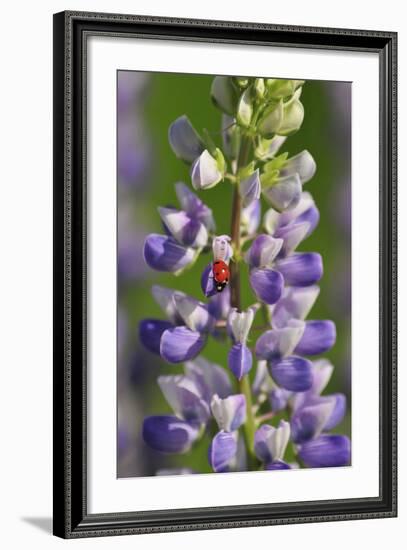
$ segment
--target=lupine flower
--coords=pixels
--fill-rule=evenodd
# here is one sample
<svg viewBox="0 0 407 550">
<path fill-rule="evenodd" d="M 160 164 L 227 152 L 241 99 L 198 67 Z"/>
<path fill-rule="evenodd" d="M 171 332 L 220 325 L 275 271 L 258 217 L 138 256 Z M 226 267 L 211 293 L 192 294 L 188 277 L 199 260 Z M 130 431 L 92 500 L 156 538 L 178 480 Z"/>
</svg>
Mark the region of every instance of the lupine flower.
<svg viewBox="0 0 407 550">
<path fill-rule="evenodd" d="M 253 360 L 251 351 L 246 344 L 249 332 L 252 325 L 256 309 L 257 308 L 250 308 L 245 312 L 239 313 L 234 307 L 230 313 L 228 319 L 228 324 L 230 328 L 232 339 L 234 343 L 228 354 L 228 365 L 230 369 L 239 381 L 251 369 Z"/>
<path fill-rule="evenodd" d="M 216 158 L 210 154 L 208 150 L 205 149 L 197 159 L 193 163 L 191 169 L 191 179 L 192 185 L 196 190 L 205 189 L 209 189 L 213 187 L 223 180 L 224 176 L 224 159 L 219 149 L 215 152 L 217 153 Z"/>
<path fill-rule="evenodd" d="M 303 443 L 317 437 L 324 431 L 329 431 L 338 425 L 343 419 L 346 409 L 346 397 L 342 394 L 333 394 L 321 397 L 321 393 L 328 383 L 333 371 L 333 365 L 328 361 L 323 359 L 314 362 L 314 379 L 311 388 L 306 392 L 294 396 L 292 401 L 293 407 L 293 415 L 291 421 L 292 438 L 295 443 Z"/>
<path fill-rule="evenodd" d="M 157 285 L 153 287 L 153 295 L 170 320 L 148 319 L 142 320 L 139 326 L 139 336 L 145 347 L 154 353 L 160 354 L 162 358 L 171 363 L 180 363 L 196 357 L 203 348 L 206 342 L 207 334 L 214 327 L 215 319 L 210 313 L 207 305 L 179 291 L 164 288 Z"/>
<path fill-rule="evenodd" d="M 201 250 L 206 244 L 208 240 L 208 233 L 214 230 L 214 222 L 211 210 L 182 182 L 176 184 L 176 192 L 183 210 L 177 210 L 173 208 L 159 208 L 159 212 L 168 235 L 151 234 L 147 236 L 144 246 L 144 257 L 147 264 L 152 268 L 158 271 L 178 272 L 195 261 Z"/>
<path fill-rule="evenodd" d="M 254 439 L 254 449 L 257 456 L 262 463 L 263 463 L 266 470 L 273 470 L 290 469 L 290 466 L 283 460 L 287 445 L 290 438 L 290 425 L 287 421 L 281 420 L 279 426 L 275 428 L 267 424 L 262 425 L 256 432 Z"/>
<path fill-rule="evenodd" d="M 174 121 L 169 128 L 168 137 L 170 145 L 177 157 L 188 163 L 192 163 L 204 151 L 205 147 L 203 141 L 190 122 L 187 116 L 183 115 Z"/>
<path fill-rule="evenodd" d="M 287 153 L 282 154 L 269 160 L 263 167 L 263 171 L 261 179 L 263 194 L 266 199 L 276 211 L 281 212 L 288 211 L 294 209 L 300 201 L 302 192 L 302 186 L 314 176 L 316 169 L 316 164 L 313 158 L 308 151 L 305 150 L 293 157 L 289 158 Z"/>
<path fill-rule="evenodd" d="M 315 253 L 307 253 L 291 254 L 294 244 L 287 238 L 275 238 L 270 235 L 260 234 L 253 242 L 246 254 L 245 259 L 250 268 L 250 283 L 258 299 L 273 306 L 280 298 L 285 284 L 303 286 L 309 285 L 318 281 L 322 275 L 322 260 L 320 255 Z"/>
<path fill-rule="evenodd" d="M 215 472 L 220 472 L 227 471 L 230 466 L 234 463 L 238 450 L 238 435 L 237 430 L 246 421 L 246 403 L 244 395 L 240 394 L 236 394 L 223 399 L 216 395 L 213 396 L 211 403 L 211 409 L 220 431 L 215 435 L 209 448 L 208 454 L 209 462 Z"/>
</svg>

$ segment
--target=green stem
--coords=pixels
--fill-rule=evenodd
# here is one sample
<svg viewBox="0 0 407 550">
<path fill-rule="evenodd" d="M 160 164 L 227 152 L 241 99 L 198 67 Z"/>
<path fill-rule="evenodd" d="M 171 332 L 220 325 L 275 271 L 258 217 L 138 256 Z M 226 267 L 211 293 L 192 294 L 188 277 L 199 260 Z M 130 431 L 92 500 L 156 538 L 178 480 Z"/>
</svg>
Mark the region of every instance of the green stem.
<svg viewBox="0 0 407 550">
<path fill-rule="evenodd" d="M 234 191 L 231 220 L 231 234 L 232 244 L 236 257 L 236 261 L 232 262 L 231 269 L 230 285 L 231 293 L 231 306 L 241 310 L 240 287 L 240 265 L 239 265 L 241 254 L 240 229 L 240 225 L 242 205 L 239 188 L 239 180 L 237 180 Z M 248 375 L 244 375 L 239 382 L 239 389 L 241 393 L 245 395 L 247 411 L 246 417 L 246 421 L 243 427 L 243 431 L 249 456 L 250 463 L 253 463 L 255 459 L 254 450 L 254 436 L 256 427 L 252 404 L 252 399 L 250 383 Z M 252 144 L 252 140 L 248 137 L 243 137 L 241 144 L 237 166 L 237 171 L 247 164 Z"/>
</svg>

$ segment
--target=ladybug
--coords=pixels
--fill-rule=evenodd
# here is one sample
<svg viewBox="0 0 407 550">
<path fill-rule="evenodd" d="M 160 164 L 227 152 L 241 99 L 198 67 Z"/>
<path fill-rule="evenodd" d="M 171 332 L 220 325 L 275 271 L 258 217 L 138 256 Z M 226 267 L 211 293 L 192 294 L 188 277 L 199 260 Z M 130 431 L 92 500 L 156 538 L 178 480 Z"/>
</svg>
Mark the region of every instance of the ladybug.
<svg viewBox="0 0 407 550">
<path fill-rule="evenodd" d="M 230 274 L 229 266 L 225 262 L 221 260 L 216 260 L 213 264 L 212 268 L 215 285 L 217 292 L 222 292 L 229 282 Z"/>
</svg>

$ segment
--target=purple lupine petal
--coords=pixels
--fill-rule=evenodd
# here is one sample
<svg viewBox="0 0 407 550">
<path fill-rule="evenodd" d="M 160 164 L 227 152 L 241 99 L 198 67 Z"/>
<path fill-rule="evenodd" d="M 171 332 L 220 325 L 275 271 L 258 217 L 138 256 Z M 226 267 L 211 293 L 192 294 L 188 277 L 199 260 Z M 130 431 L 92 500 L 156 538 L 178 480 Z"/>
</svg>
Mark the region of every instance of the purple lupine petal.
<svg viewBox="0 0 407 550">
<path fill-rule="evenodd" d="M 280 173 L 283 177 L 292 175 L 296 173 L 298 174 L 302 184 L 308 182 L 314 175 L 316 171 L 316 165 L 315 161 L 310 153 L 306 149 L 298 154 L 288 159 L 285 164 Z"/>
<path fill-rule="evenodd" d="M 227 235 L 216 236 L 213 240 L 213 246 L 212 244 L 214 259 L 216 261 L 220 260 L 228 263 L 232 256 L 233 252 L 230 242 L 231 242 L 231 238 Z"/>
<path fill-rule="evenodd" d="M 226 287 L 222 292 L 218 292 L 209 299 L 208 304 L 208 310 L 211 316 L 217 320 L 227 318 L 230 310 L 230 299 L 231 301 L 230 292 L 230 287 Z"/>
<path fill-rule="evenodd" d="M 205 149 L 197 159 L 193 163 L 191 167 L 191 177 L 192 185 L 196 190 L 203 189 L 208 189 L 213 187 L 223 179 L 223 174 L 220 172 L 216 159 Z"/>
<path fill-rule="evenodd" d="M 313 306 L 319 294 L 320 290 L 318 286 L 309 286 L 307 287 L 289 287 L 284 289 L 281 299 L 275 304 L 272 317 L 272 322 L 273 328 L 281 328 L 287 325 L 291 319 L 303 320 L 307 317 Z"/>
<path fill-rule="evenodd" d="M 203 399 L 199 388 L 194 380 L 182 375 L 177 375 L 173 376 L 159 376 L 157 380 L 159 386 L 167 402 L 171 407 L 176 415 L 188 421 L 196 421 L 200 423 L 206 423 L 210 415 L 210 411 L 207 402 Z"/>
<path fill-rule="evenodd" d="M 290 465 L 283 461 L 277 461 L 275 462 L 267 463 L 264 468 L 264 469 L 269 471 L 280 470 L 284 470 L 291 469 Z"/>
<path fill-rule="evenodd" d="M 214 437 L 208 451 L 208 457 L 209 463 L 215 472 L 223 472 L 227 471 L 230 464 L 236 456 L 238 446 L 237 445 L 237 434 L 228 432 L 220 431 Z"/>
<path fill-rule="evenodd" d="M 295 443 L 299 444 L 319 436 L 333 413 L 335 406 L 335 399 L 327 398 L 320 399 L 316 404 L 306 405 L 294 414 L 291 420 L 291 430 L 292 438 Z"/>
<path fill-rule="evenodd" d="M 202 153 L 205 147 L 201 139 L 193 127 L 186 115 L 183 115 L 178 118 L 169 126 L 168 137 L 170 145 L 176 156 L 186 162 L 191 163 Z"/>
<path fill-rule="evenodd" d="M 242 206 L 245 208 L 251 205 L 255 201 L 259 199 L 261 194 L 261 185 L 259 173 L 258 168 L 253 174 L 241 181 L 239 190 L 242 198 Z"/>
<path fill-rule="evenodd" d="M 207 244 L 208 238 L 208 233 L 205 225 L 198 220 L 190 217 L 186 212 L 170 208 L 159 207 L 158 210 L 162 220 L 165 226 L 174 238 L 181 244 L 185 246 L 190 246 L 194 248 L 202 248 Z"/>
<path fill-rule="evenodd" d="M 310 389 L 305 392 L 297 393 L 293 396 L 292 403 L 293 411 L 296 411 L 307 404 L 314 403 L 319 400 L 319 396 L 329 382 L 334 368 L 332 364 L 326 359 L 321 359 L 313 362 L 313 383 Z"/>
<path fill-rule="evenodd" d="M 302 189 L 301 181 L 297 173 L 293 175 L 279 179 L 278 182 L 269 187 L 263 189 L 263 194 L 272 207 L 279 212 L 285 211 L 295 207 L 300 201 Z"/>
<path fill-rule="evenodd" d="M 212 262 L 205 267 L 205 268 L 201 276 L 201 287 L 204 294 L 207 297 L 216 296 L 214 295 L 218 294 L 214 281 L 212 267 Z"/>
<path fill-rule="evenodd" d="M 307 442 L 301 446 L 299 453 L 300 459 L 309 467 L 336 467 L 349 465 L 351 457 L 351 447 L 349 437 L 341 435 L 328 435 L 324 434 L 317 438 Z"/>
<path fill-rule="evenodd" d="M 156 234 L 151 234 L 147 236 L 144 245 L 144 258 L 149 267 L 158 271 L 170 272 L 174 272 L 184 268 L 193 261 L 196 252 L 191 248 L 187 248 L 179 244 L 172 238 L 167 236 Z"/>
<path fill-rule="evenodd" d="M 231 333 L 235 342 L 240 343 L 245 343 L 248 337 L 254 318 L 255 312 L 255 308 L 249 308 L 245 311 L 239 313 L 236 308 L 231 308 L 228 318 L 228 324 L 230 328 Z"/>
<path fill-rule="evenodd" d="M 295 208 L 291 209 L 279 214 L 275 228 L 284 226 L 293 223 L 301 222 L 306 220 L 302 220 L 301 218 L 311 207 L 315 207 L 315 203 L 313 198 L 311 194 L 307 191 L 303 191 L 299 202 Z M 266 216 L 270 213 L 266 213 L 265 220 Z"/>
<path fill-rule="evenodd" d="M 249 349 L 246 345 L 241 343 L 236 343 L 230 350 L 228 356 L 228 365 L 231 370 L 238 380 L 241 380 L 245 374 L 247 374 L 251 369 L 253 360 L 251 351 Z"/>
<path fill-rule="evenodd" d="M 168 318 L 175 324 L 182 324 L 182 319 L 178 312 L 173 298 L 175 293 L 182 294 L 181 291 L 177 291 L 158 285 L 153 285 L 151 289 L 152 294 L 156 302 L 161 308 Z"/>
<path fill-rule="evenodd" d="M 180 363 L 194 358 L 200 353 L 206 342 L 206 337 L 200 333 L 183 326 L 178 326 L 180 327 L 171 328 L 165 331 L 162 335 L 160 345 L 160 356 L 171 363 Z"/>
<path fill-rule="evenodd" d="M 290 436 L 290 424 L 282 419 L 277 428 L 266 424 L 262 425 L 256 432 L 254 438 L 254 450 L 258 458 L 263 462 L 267 463 L 283 459 Z"/>
<path fill-rule="evenodd" d="M 306 221 L 302 223 L 294 223 L 277 229 L 275 233 L 275 237 L 284 240 L 280 252 L 280 257 L 285 257 L 291 254 L 297 247 L 305 238 L 308 234 L 309 230 L 309 225 Z"/>
<path fill-rule="evenodd" d="M 140 340 L 145 347 L 147 349 L 153 353 L 160 354 L 160 347 L 161 337 L 164 332 L 168 329 L 173 327 L 172 323 L 166 321 L 154 319 L 143 319 L 139 325 L 139 336 Z"/>
<path fill-rule="evenodd" d="M 252 268 L 271 267 L 274 260 L 280 252 L 284 242 L 282 239 L 277 239 L 265 234 L 260 234 L 253 242 L 251 246 L 245 255 L 245 260 L 249 265 Z"/>
<path fill-rule="evenodd" d="M 250 205 L 242 209 L 241 216 L 241 226 L 242 234 L 246 235 L 251 236 L 255 234 L 260 224 L 261 218 L 261 200 L 256 200 L 258 201 L 253 201 Z"/>
<path fill-rule="evenodd" d="M 188 451 L 198 436 L 199 432 L 199 425 L 195 423 L 187 422 L 174 416 L 165 415 L 159 416 L 152 416 L 144 418 L 142 434 L 145 443 L 154 450 L 164 453 L 184 453 Z"/>
<path fill-rule="evenodd" d="M 209 313 L 206 305 L 193 298 L 182 293 L 175 292 L 173 299 L 178 312 L 184 322 L 190 330 L 200 332 L 207 332 L 213 327 L 215 320 Z"/>
<path fill-rule="evenodd" d="M 271 391 L 269 395 L 269 399 L 272 411 L 276 413 L 281 411 L 285 409 L 291 396 L 292 396 L 292 392 L 288 391 L 283 388 L 274 387 Z"/>
<path fill-rule="evenodd" d="M 329 320 L 322 321 L 306 321 L 304 333 L 295 350 L 296 353 L 303 355 L 318 355 L 326 352 L 330 350 L 336 341 L 336 330 L 335 323 Z"/>
<path fill-rule="evenodd" d="M 269 268 L 256 268 L 251 270 L 250 275 L 250 284 L 258 299 L 268 304 L 273 305 L 280 299 L 284 284 L 284 279 L 280 272 Z"/>
<path fill-rule="evenodd" d="M 332 394 L 328 397 L 334 399 L 335 403 L 334 408 L 331 415 L 324 426 L 324 430 L 328 431 L 334 428 L 341 423 L 345 415 L 346 411 L 346 395 L 339 393 L 335 394 Z"/>
<path fill-rule="evenodd" d="M 258 358 L 270 361 L 278 360 L 292 353 L 301 339 L 304 331 L 304 323 L 300 321 L 294 321 L 290 321 L 291 325 L 280 329 L 275 329 L 264 332 L 258 339 L 255 347 L 256 355 Z"/>
<path fill-rule="evenodd" d="M 313 378 L 312 363 L 308 360 L 302 357 L 296 356 L 290 356 L 278 361 L 276 361 L 271 364 L 271 375 L 273 379 L 280 386 L 290 391 L 299 392 L 307 391 L 312 385 Z"/>
<path fill-rule="evenodd" d="M 232 392 L 232 386 L 227 371 L 218 365 L 210 362 L 200 356 L 191 361 L 185 362 L 185 371 L 188 376 L 194 380 L 199 387 L 202 394 L 208 403 L 210 402 L 213 395 L 216 394 L 223 399 L 229 396 Z"/>
<path fill-rule="evenodd" d="M 205 205 L 201 199 L 196 194 L 192 192 L 186 184 L 182 182 L 175 183 L 175 189 L 177 197 L 182 208 L 189 216 L 203 223 L 208 231 L 215 231 L 215 224 L 212 211 L 209 207 Z"/>
<path fill-rule="evenodd" d="M 295 253 L 285 258 L 277 261 L 275 266 L 282 274 L 287 285 L 296 286 L 307 286 L 315 284 L 322 277 L 323 271 L 322 256 L 317 253 Z"/>
<path fill-rule="evenodd" d="M 239 394 L 231 395 L 224 399 L 220 398 L 216 393 L 211 400 L 211 410 L 220 430 L 227 432 L 232 432 L 238 429 L 246 420 L 246 400 L 244 394 Z"/>
<path fill-rule="evenodd" d="M 311 234 L 319 223 L 320 215 L 318 208 L 314 205 L 312 205 L 303 213 L 296 218 L 296 223 L 307 223 L 309 227 L 308 226 L 307 238 Z"/>
</svg>

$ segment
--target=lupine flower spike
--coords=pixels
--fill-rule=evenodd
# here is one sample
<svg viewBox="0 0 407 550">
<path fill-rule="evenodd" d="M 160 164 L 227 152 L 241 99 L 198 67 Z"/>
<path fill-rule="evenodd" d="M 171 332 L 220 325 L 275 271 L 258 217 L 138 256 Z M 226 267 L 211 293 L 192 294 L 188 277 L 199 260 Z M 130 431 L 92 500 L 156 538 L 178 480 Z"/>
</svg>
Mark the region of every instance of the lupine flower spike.
<svg viewBox="0 0 407 550">
<path fill-rule="evenodd" d="M 158 209 L 164 233 L 147 235 L 144 245 L 144 260 L 151 269 L 177 274 L 192 268 L 200 255 L 210 254 L 200 278 L 202 294 L 198 297 L 157 285 L 152 286 L 152 296 L 163 311 L 164 319 L 146 318 L 139 325 L 139 338 L 146 348 L 174 367 L 174 374 L 158 376 L 158 385 L 171 412 L 146 417 L 143 424 L 143 440 L 157 453 L 187 454 L 204 436 L 210 440 L 206 450 L 210 469 L 216 473 L 247 470 L 289 470 L 293 468 L 336 467 L 351 464 L 350 438 L 330 431 L 338 428 L 347 411 L 346 397 L 340 393 L 324 393 L 335 367 L 325 356 L 336 343 L 336 328 L 332 320 L 308 318 L 321 291 L 318 284 L 323 275 L 323 259 L 318 252 L 296 250 L 318 226 L 320 214 L 314 199 L 304 185 L 311 181 L 318 167 L 307 149 L 293 156 L 281 151 L 290 135 L 300 130 L 306 112 L 300 98 L 305 81 L 221 76 L 214 79 L 210 92 L 213 103 L 222 112 L 221 143 L 216 144 L 196 131 L 188 117 L 182 114 L 169 127 L 169 142 L 176 156 L 190 167 L 190 185 L 176 182 L 175 191 L 180 208 L 162 207 Z M 218 235 L 212 211 L 203 201 L 203 195 L 216 197 L 217 187 L 231 185 L 233 189 L 231 235 Z M 228 351 L 226 364 L 217 365 L 202 356 L 211 337 L 221 341 Z M 248 282 L 252 292 L 252 306 L 242 308 L 240 301 L 239 271 L 244 262 L 247 266 Z M 184 467 L 159 470 L 158 475 L 197 473 L 189 467 L 186 455 Z"/>
</svg>

